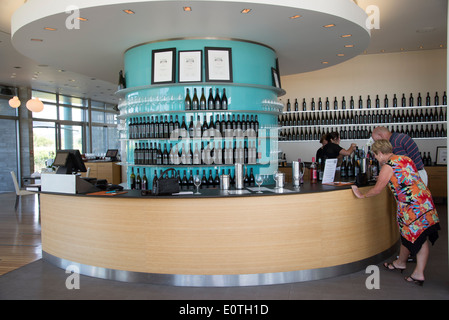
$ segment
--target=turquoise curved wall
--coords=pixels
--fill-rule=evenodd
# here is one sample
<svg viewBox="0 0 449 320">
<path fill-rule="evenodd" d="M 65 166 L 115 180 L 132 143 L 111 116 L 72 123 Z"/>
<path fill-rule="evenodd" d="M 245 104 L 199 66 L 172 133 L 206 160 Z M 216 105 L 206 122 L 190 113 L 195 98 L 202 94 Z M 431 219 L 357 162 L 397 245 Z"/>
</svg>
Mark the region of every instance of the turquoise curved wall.
<svg viewBox="0 0 449 320">
<path fill-rule="evenodd" d="M 258 117 L 260 131 L 257 139 L 259 159 L 257 164 L 248 164 L 247 168 L 261 174 L 272 175 L 278 166 L 277 158 L 278 142 L 277 127 L 279 111 L 274 104 L 283 90 L 273 87 L 272 67 L 276 69 L 276 52 L 269 47 L 259 44 L 236 40 L 202 39 L 183 39 L 155 42 L 141 45 L 128 49 L 124 54 L 126 84 L 127 88 L 119 92 L 125 102 L 123 107 L 119 106 L 122 118 L 126 120 L 127 128 L 133 120 L 154 116 L 158 117 L 183 116 L 188 120 L 192 118 L 196 120 L 199 115 L 203 119 L 245 114 Z M 206 82 L 205 54 L 204 47 L 213 47 L 232 48 L 232 82 Z M 152 182 L 154 169 L 159 173 L 167 168 L 174 167 L 183 175 L 192 171 L 212 170 L 214 174 L 217 169 L 222 172 L 234 171 L 234 165 L 185 165 L 143 166 L 135 164 L 134 153 L 135 147 L 140 143 L 151 142 L 151 139 L 128 139 L 127 144 L 127 173 L 129 178 L 132 169 L 140 168 L 140 173 L 145 167 L 148 180 Z M 176 48 L 175 78 L 173 83 L 151 85 L 152 61 L 152 50 Z M 188 83 L 178 83 L 178 52 L 185 50 L 202 50 L 202 82 Z M 199 99 L 203 88 L 207 99 L 211 88 L 214 94 L 218 87 L 221 96 L 224 88 L 228 99 L 228 110 L 185 111 L 184 100 L 188 88 L 192 97 L 195 88 Z M 152 140 L 164 144 L 177 143 L 172 140 Z"/>
</svg>

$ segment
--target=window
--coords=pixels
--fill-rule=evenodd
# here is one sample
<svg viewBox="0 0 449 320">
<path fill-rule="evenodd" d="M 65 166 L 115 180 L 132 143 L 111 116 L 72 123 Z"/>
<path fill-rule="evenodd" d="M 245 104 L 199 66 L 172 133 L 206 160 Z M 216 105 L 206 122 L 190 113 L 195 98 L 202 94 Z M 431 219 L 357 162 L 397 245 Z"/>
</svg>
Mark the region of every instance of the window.
<svg viewBox="0 0 449 320">
<path fill-rule="evenodd" d="M 17 109 L 11 108 L 9 105 L 9 99 L 12 97 L 6 96 L 0 96 L 0 148 L 1 152 L 0 179 L 0 192 L 6 192 L 15 191 L 10 172 L 14 171 L 19 180 L 20 179 L 20 175 L 18 171 L 19 166 L 18 149 L 18 134 L 17 130 L 18 122 Z"/>
<path fill-rule="evenodd" d="M 39 113 L 33 113 L 33 129 L 35 156 L 35 171 L 45 166 L 45 160 L 54 158 L 54 152 L 58 149 L 78 149 L 82 153 L 93 153 L 99 155 L 105 154 L 108 149 L 120 149 L 120 144 L 118 140 L 117 123 L 117 117 L 118 113 L 116 106 L 97 101 L 90 101 L 91 126 L 89 126 L 89 101 L 86 99 L 57 94 L 48 93 L 37 91 L 33 91 L 32 95 L 39 98 L 44 104 L 44 110 Z"/>
</svg>

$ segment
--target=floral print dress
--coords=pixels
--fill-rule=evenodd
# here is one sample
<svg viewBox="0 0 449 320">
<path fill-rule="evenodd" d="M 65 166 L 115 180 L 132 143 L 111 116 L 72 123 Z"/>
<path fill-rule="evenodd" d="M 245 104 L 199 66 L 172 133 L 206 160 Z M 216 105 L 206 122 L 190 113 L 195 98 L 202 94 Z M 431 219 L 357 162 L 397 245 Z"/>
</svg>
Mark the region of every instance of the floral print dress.
<svg viewBox="0 0 449 320">
<path fill-rule="evenodd" d="M 439 228 L 439 219 L 430 191 L 420 178 L 418 171 L 414 163 L 410 158 L 405 156 L 394 155 L 385 163 L 393 168 L 393 174 L 389 182 L 389 186 L 397 202 L 397 220 L 402 238 L 413 245 L 420 236 L 429 228 L 437 231 Z M 426 238 L 420 241 L 419 249 Z M 433 244 L 432 237 L 429 237 Z M 437 234 L 435 240 L 438 236 Z"/>
</svg>

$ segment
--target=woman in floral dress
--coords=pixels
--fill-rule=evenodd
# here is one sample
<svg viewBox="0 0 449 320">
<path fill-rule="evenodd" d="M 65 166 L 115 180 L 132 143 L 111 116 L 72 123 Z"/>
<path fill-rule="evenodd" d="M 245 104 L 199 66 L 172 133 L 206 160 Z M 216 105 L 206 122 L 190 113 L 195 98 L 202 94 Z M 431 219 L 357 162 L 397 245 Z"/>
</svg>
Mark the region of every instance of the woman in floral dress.
<svg viewBox="0 0 449 320">
<path fill-rule="evenodd" d="M 409 254 L 416 254 L 417 261 L 416 266 L 411 275 L 404 279 L 422 286 L 424 279 L 424 270 L 428 259 L 429 251 L 428 238 L 432 244 L 438 239 L 439 220 L 431 194 L 429 190 L 420 178 L 414 162 L 409 158 L 405 156 L 394 155 L 392 152 L 392 146 L 388 140 L 378 140 L 372 145 L 372 150 L 376 158 L 382 166 L 376 185 L 363 195 L 356 186 L 353 186 L 353 192 L 359 198 L 365 198 L 377 195 L 382 191 L 384 187 L 388 184 L 397 202 L 397 220 L 401 237 L 401 246 L 398 259 L 383 265 L 390 270 L 400 270 L 401 272 L 405 269 L 407 260 Z"/>
</svg>

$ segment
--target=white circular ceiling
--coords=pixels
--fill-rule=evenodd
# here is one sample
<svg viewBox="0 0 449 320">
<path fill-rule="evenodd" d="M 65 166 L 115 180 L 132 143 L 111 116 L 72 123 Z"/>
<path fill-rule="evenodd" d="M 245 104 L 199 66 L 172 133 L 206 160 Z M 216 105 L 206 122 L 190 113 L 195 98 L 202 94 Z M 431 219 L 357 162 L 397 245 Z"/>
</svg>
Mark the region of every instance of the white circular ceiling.
<svg viewBox="0 0 449 320">
<path fill-rule="evenodd" d="M 188 1 L 120 0 L 30 0 L 14 13 L 12 20 L 12 43 L 19 52 L 41 64 L 49 65 L 106 81 L 117 82 L 118 72 L 123 66 L 123 54 L 128 48 L 146 42 L 176 38 L 205 37 L 231 38 L 255 41 L 269 46 L 275 50 L 279 59 L 281 76 L 311 71 L 341 63 L 362 53 L 369 45 L 370 33 L 365 24 L 368 15 L 351 0 L 261 0 L 257 1 L 209 0 Z M 245 9 L 250 9 L 249 13 L 241 13 Z M 184 11 L 188 5 L 192 11 Z"/>
</svg>

